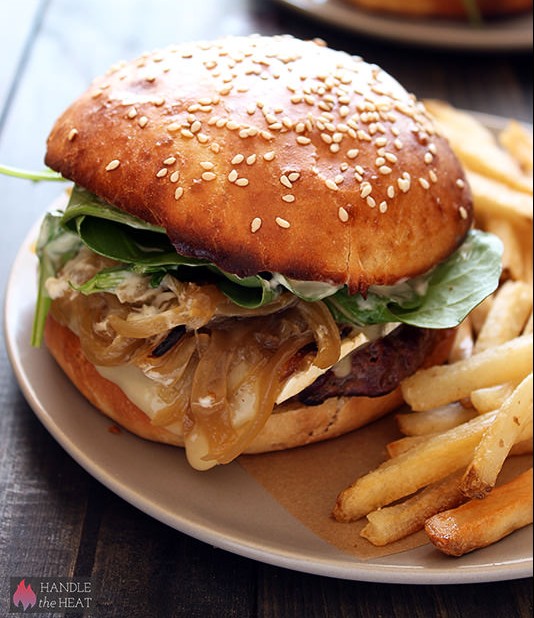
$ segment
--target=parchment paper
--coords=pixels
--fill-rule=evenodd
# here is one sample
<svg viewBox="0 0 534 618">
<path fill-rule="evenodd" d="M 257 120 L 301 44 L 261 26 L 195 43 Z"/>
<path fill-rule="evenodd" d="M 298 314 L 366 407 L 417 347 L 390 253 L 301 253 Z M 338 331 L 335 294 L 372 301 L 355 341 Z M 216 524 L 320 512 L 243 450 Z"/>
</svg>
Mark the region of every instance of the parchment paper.
<svg viewBox="0 0 534 618">
<path fill-rule="evenodd" d="M 376 467 L 387 458 L 385 444 L 400 437 L 393 414 L 363 428 L 336 439 L 286 451 L 257 455 L 240 456 L 238 462 L 252 476 L 288 511 L 318 536 L 339 549 L 352 554 L 364 560 L 393 554 L 425 544 L 429 541 L 423 531 L 384 547 L 376 547 L 358 534 L 367 522 L 366 517 L 354 523 L 338 523 L 330 516 L 338 493 L 359 477 Z M 532 465 L 532 459 L 529 455 L 509 458 L 498 480 L 504 482 Z"/>
</svg>

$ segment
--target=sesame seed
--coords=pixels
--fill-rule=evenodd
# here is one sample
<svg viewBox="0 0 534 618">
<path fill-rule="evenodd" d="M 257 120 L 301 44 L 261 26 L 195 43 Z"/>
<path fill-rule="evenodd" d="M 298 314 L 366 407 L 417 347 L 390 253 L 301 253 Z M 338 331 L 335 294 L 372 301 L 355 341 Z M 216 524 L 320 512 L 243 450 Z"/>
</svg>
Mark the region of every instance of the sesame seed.
<svg viewBox="0 0 534 618">
<path fill-rule="evenodd" d="M 357 149 L 351 149 L 347 152 L 347 156 L 349 159 L 353 159 L 357 157 L 359 153 L 359 150 Z"/>
<path fill-rule="evenodd" d="M 392 168 L 388 166 L 384 165 L 383 165 L 379 167 L 379 173 L 385 175 L 389 174 L 392 172 Z"/>
<path fill-rule="evenodd" d="M 280 227 L 286 229 L 290 227 L 290 223 L 285 219 L 284 219 L 281 217 L 276 217 L 275 220 L 276 224 Z"/>
<path fill-rule="evenodd" d="M 282 199 L 284 202 L 291 203 L 295 201 L 295 196 L 291 194 L 287 194 L 282 196 Z"/>
<path fill-rule="evenodd" d="M 430 170 L 429 172 L 429 176 L 430 180 L 434 183 L 436 183 L 438 179 L 436 172 L 434 170 Z"/>
<path fill-rule="evenodd" d="M 108 171 L 112 171 L 118 168 L 120 164 L 120 161 L 117 159 L 113 159 L 115 160 L 110 161 L 105 168 L 107 172 Z"/>
<path fill-rule="evenodd" d="M 297 181 L 300 177 L 300 173 L 298 172 L 292 172 L 288 174 L 288 177 L 291 182 L 293 182 Z"/>
<path fill-rule="evenodd" d="M 431 164 L 433 160 L 433 156 L 431 152 L 426 152 L 424 156 L 424 160 L 426 164 Z"/>
<path fill-rule="evenodd" d="M 391 163 L 396 163 L 398 160 L 397 156 L 392 153 L 386 152 L 384 155 L 385 159 Z"/>
<path fill-rule="evenodd" d="M 371 194 L 372 190 L 372 186 L 369 182 L 365 182 L 361 184 L 360 189 L 360 195 L 362 199 L 366 198 Z"/>
<path fill-rule="evenodd" d="M 373 208 L 376 206 L 376 202 L 374 198 L 373 197 L 369 195 L 368 197 L 367 195 L 366 201 L 369 207 Z"/>
<path fill-rule="evenodd" d="M 379 205 L 379 211 L 382 213 L 384 213 L 388 210 L 388 206 L 386 201 L 382 201 Z"/>
<path fill-rule="evenodd" d="M 468 213 L 465 207 L 460 205 L 459 212 L 462 219 L 467 220 L 468 218 Z"/>
<path fill-rule="evenodd" d="M 419 178 L 418 181 L 422 188 L 426 190 L 430 188 L 430 183 L 424 178 Z"/>
<path fill-rule="evenodd" d="M 181 187 L 177 187 L 175 191 L 174 196 L 175 200 L 179 200 L 182 196 L 184 192 L 184 189 Z"/>
<path fill-rule="evenodd" d="M 340 206 L 338 210 L 338 218 L 344 223 L 348 221 L 349 217 L 349 215 L 347 211 L 344 207 Z"/>
<path fill-rule="evenodd" d="M 279 179 L 281 184 L 290 189 L 292 188 L 292 184 L 286 175 L 282 175 Z"/>
<path fill-rule="evenodd" d="M 296 139 L 297 143 L 301 145 L 307 145 L 311 143 L 311 139 L 304 136 L 299 135 Z"/>
<path fill-rule="evenodd" d="M 198 142 L 203 144 L 208 142 L 209 141 L 209 137 L 206 134 L 202 133 L 197 133 L 196 136 Z"/>
<path fill-rule="evenodd" d="M 201 127 L 201 123 L 199 120 L 195 120 L 191 125 L 190 129 L 192 133 L 197 133 L 200 131 Z"/>
<path fill-rule="evenodd" d="M 211 181 L 215 179 L 217 175 L 214 173 L 210 171 L 207 171 L 202 173 L 201 178 L 205 181 Z"/>
<path fill-rule="evenodd" d="M 335 176 L 334 181 L 337 185 L 342 184 L 344 180 L 344 176 L 340 174 L 339 174 Z"/>
<path fill-rule="evenodd" d="M 172 183 L 176 183 L 179 179 L 180 173 L 179 171 L 174 171 L 170 176 L 170 180 Z"/>
<path fill-rule="evenodd" d="M 331 190 L 337 191 L 338 190 L 338 186 L 333 180 L 329 179 L 328 178 L 325 182 L 326 187 Z"/>
<path fill-rule="evenodd" d="M 168 169 L 166 168 L 162 168 L 156 173 L 156 177 L 161 178 L 167 175 L 168 171 Z"/>
<path fill-rule="evenodd" d="M 163 161 L 164 166 L 165 165 L 172 165 L 176 162 L 176 158 L 172 156 L 167 158 Z"/>
<path fill-rule="evenodd" d="M 395 188 L 393 185 L 389 185 L 387 189 L 387 196 L 391 199 L 393 199 L 395 196 Z"/>
<path fill-rule="evenodd" d="M 403 193 L 407 193 L 409 191 L 411 183 L 409 178 L 400 178 L 397 180 L 397 184 L 399 188 Z"/>
<path fill-rule="evenodd" d="M 68 137 L 67 136 L 68 141 L 73 141 L 79 133 L 77 129 L 76 128 L 72 128 L 69 132 Z"/>
<path fill-rule="evenodd" d="M 260 228 L 262 224 L 262 219 L 258 217 L 256 217 L 252 220 L 250 228 L 252 233 L 253 233 L 257 232 Z"/>
<path fill-rule="evenodd" d="M 148 118 L 146 116 L 142 116 L 139 120 L 138 123 L 141 128 L 144 128 L 148 122 Z"/>
<path fill-rule="evenodd" d="M 256 154 L 253 154 L 246 158 L 246 164 L 249 165 L 253 165 L 255 162 L 257 157 Z"/>
<path fill-rule="evenodd" d="M 464 183 L 463 179 L 460 178 L 456 180 L 456 186 L 461 189 L 463 189 L 465 186 L 465 181 Z"/>
<path fill-rule="evenodd" d="M 201 163 L 200 161 L 200 165 L 204 170 L 208 171 L 213 169 L 214 165 L 212 162 L 208 161 L 202 161 Z"/>
<path fill-rule="evenodd" d="M 194 136 L 194 135 L 190 130 L 186 129 L 182 129 L 180 132 L 183 137 L 189 138 L 193 138 Z"/>
<path fill-rule="evenodd" d="M 248 185 L 249 184 L 249 180 L 245 178 L 238 178 L 235 182 L 236 185 L 242 187 L 244 187 Z"/>
<path fill-rule="evenodd" d="M 176 132 L 180 130 L 181 126 L 178 122 L 173 122 L 167 126 L 167 131 L 171 133 Z"/>
<path fill-rule="evenodd" d="M 237 170 L 233 169 L 228 175 L 228 180 L 233 183 L 234 182 L 236 181 L 238 177 L 238 173 Z"/>
<path fill-rule="evenodd" d="M 132 119 L 136 117 L 137 115 L 137 111 L 135 107 L 131 107 L 127 114 L 128 118 Z"/>
</svg>

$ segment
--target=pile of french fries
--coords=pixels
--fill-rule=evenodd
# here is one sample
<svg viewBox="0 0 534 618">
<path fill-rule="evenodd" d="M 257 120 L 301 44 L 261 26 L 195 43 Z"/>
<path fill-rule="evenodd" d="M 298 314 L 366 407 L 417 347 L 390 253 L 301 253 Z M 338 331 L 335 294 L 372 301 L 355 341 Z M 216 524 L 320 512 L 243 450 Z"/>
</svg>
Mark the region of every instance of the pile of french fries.
<svg viewBox="0 0 534 618">
<path fill-rule="evenodd" d="M 383 546 L 423 529 L 432 543 L 447 555 L 458 556 L 498 541 L 513 531 L 532 523 L 532 467 L 506 483 L 498 480 L 505 461 L 515 455 L 532 453 L 533 416 L 532 331 L 532 241 L 533 225 L 532 172 L 532 134 L 519 123 L 512 120 L 496 137 L 477 117 L 439 101 L 426 101 L 427 107 L 463 164 L 473 193 L 476 226 L 499 236 L 504 244 L 503 273 L 499 288 L 458 327 L 448 364 L 420 370 L 402 383 L 402 391 L 410 411 L 397 414 L 398 427 L 403 437 L 387 445 L 389 458 L 377 468 L 360 478 L 339 494 L 333 513 L 337 520 L 347 522 L 367 517 L 367 522 L 360 534 L 376 546 Z"/>
</svg>

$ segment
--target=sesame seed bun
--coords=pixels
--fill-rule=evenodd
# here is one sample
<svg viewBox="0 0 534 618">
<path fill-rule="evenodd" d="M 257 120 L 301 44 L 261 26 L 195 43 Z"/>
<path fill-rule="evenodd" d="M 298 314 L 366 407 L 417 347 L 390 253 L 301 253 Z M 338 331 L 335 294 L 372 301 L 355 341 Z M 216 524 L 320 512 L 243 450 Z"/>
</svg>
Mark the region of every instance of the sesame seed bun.
<svg viewBox="0 0 534 618">
<path fill-rule="evenodd" d="M 109 202 L 149 222 L 163 226 L 179 253 L 209 260 L 228 272 L 243 276 L 269 270 L 297 279 L 347 284 L 352 292 L 363 292 L 372 284 L 391 284 L 422 273 L 450 255 L 462 242 L 472 221 L 472 200 L 459 163 L 420 103 L 383 70 L 356 57 L 329 49 L 319 42 L 305 42 L 286 36 L 268 37 L 254 36 L 180 45 L 144 55 L 132 62 L 118 64 L 95 82 L 57 121 L 48 139 L 47 165 Z"/>
</svg>

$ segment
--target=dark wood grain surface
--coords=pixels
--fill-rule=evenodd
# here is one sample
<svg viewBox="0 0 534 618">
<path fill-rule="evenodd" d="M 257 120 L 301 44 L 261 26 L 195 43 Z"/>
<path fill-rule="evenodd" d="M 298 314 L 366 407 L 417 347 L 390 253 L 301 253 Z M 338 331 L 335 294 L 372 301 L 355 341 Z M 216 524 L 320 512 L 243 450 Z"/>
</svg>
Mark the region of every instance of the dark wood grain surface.
<svg viewBox="0 0 534 618">
<path fill-rule="evenodd" d="M 103 487 L 72 460 L 41 425 L 22 396 L 2 344 L 0 356 L 0 616 L 8 616 L 10 576 L 92 576 L 94 584 L 94 606 L 87 616 L 148 617 L 154 616 L 221 617 L 407 617 L 531 616 L 532 612 L 532 579 L 463 585 L 393 585 L 341 580 L 291 571 L 243 558 L 193 539 L 150 518 Z M 460 107 L 532 122 L 532 89 L 531 54 L 445 51 L 398 45 L 329 27 L 269 1 L 239 0 L 144 0 L 0 0 L 0 162 L 31 169 L 41 169 L 46 136 L 56 116 L 90 81 L 117 60 L 170 43 L 233 34 L 288 32 L 306 38 L 319 36 L 334 47 L 356 53 L 388 70 L 418 96 L 443 98 Z M 4 290 L 15 253 L 28 230 L 59 191 L 53 184 L 35 184 L 0 177 L 0 285 Z"/>
</svg>

